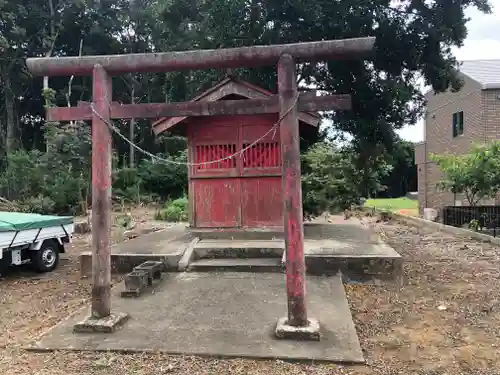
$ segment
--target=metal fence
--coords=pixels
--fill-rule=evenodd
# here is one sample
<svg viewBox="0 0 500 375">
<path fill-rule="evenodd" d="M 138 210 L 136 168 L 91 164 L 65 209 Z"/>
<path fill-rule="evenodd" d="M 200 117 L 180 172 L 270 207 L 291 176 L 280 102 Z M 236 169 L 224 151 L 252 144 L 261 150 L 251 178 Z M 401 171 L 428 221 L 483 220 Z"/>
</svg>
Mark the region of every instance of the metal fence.
<svg viewBox="0 0 500 375">
<path fill-rule="evenodd" d="M 500 227 L 500 206 L 445 206 L 442 211 L 442 220 L 443 224 L 458 227 L 468 227 L 486 234 L 492 235 L 496 237 Z"/>
</svg>

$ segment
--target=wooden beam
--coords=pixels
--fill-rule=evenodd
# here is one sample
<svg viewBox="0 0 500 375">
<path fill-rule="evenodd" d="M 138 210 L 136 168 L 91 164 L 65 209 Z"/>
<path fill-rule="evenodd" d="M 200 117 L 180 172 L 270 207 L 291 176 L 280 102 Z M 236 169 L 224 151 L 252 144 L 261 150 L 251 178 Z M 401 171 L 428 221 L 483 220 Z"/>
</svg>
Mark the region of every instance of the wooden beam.
<svg viewBox="0 0 500 375">
<path fill-rule="evenodd" d="M 235 115 L 244 115 L 278 113 L 280 109 L 278 95 L 265 99 L 223 100 L 222 101 L 208 102 L 201 101 L 197 102 L 169 103 L 133 104 L 122 105 L 114 101 L 111 105 L 111 118 L 116 119 L 145 118 L 179 117 L 190 116 Z M 351 95 L 329 95 L 316 97 L 307 93 L 299 95 L 298 110 L 302 112 L 312 112 L 332 110 L 351 110 Z M 89 103 L 81 102 L 78 107 L 55 107 L 47 108 L 46 113 L 47 121 L 67 121 L 92 120 L 92 111 Z"/>
<path fill-rule="evenodd" d="M 92 74 L 94 65 L 99 64 L 111 74 L 123 74 L 133 72 L 163 72 L 196 69 L 225 68 L 253 67 L 271 65 L 275 65 L 282 54 L 289 53 L 299 62 L 330 60 L 353 59 L 366 57 L 372 51 L 375 41 L 374 37 L 356 38 L 277 45 L 266 45 L 206 50 L 196 50 L 176 52 L 90 56 L 27 58 L 27 67 L 34 75 L 43 76 L 57 76 L 88 75 Z"/>
<path fill-rule="evenodd" d="M 285 245 L 286 257 L 286 279 L 288 310 L 288 319 L 287 324 L 291 326 L 303 327 L 308 325 L 305 297 L 306 293 L 303 221 L 300 158 L 300 147 L 298 109 L 295 103 L 295 98 L 298 92 L 295 63 L 293 57 L 285 53 L 278 62 L 278 81 L 279 101 L 281 109 L 280 116 L 284 116 L 280 125 L 280 137 L 282 145 L 283 169 L 282 175 L 283 183 Z"/>
<path fill-rule="evenodd" d="M 111 178 L 112 144 L 111 130 L 105 121 L 110 119 L 111 97 L 112 93 L 111 78 L 101 66 L 96 65 L 93 76 L 93 98 L 95 107 L 100 116 L 92 115 L 92 253 L 92 290 L 91 313 L 93 318 L 103 318 L 109 316 L 111 311 L 111 250 L 109 242 L 111 227 Z"/>
<path fill-rule="evenodd" d="M 86 104 L 88 105 L 79 107 L 52 107 L 46 108 L 46 119 L 48 122 L 67 121 L 87 121 L 92 119 L 92 111 L 90 105 Z"/>
</svg>

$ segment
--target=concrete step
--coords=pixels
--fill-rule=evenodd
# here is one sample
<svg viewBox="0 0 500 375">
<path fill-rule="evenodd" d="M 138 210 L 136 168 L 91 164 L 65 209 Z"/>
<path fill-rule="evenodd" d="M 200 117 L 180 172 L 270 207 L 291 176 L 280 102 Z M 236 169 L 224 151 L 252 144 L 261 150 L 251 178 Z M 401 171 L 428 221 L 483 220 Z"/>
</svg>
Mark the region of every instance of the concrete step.
<svg viewBox="0 0 500 375">
<path fill-rule="evenodd" d="M 236 240 L 200 240 L 194 247 L 195 259 L 216 258 L 281 258 L 285 245 L 283 240 L 271 240 L 267 241 L 257 240 L 248 241 Z"/>
<path fill-rule="evenodd" d="M 200 240 L 240 240 L 244 241 L 263 240 L 284 239 L 284 233 L 282 228 L 269 229 L 265 228 L 253 228 L 249 229 L 245 228 L 214 229 L 210 228 L 190 228 L 189 231 L 192 236 L 200 238 Z"/>
<path fill-rule="evenodd" d="M 241 272 L 280 272 L 282 269 L 280 258 L 225 258 L 223 259 L 219 258 L 217 259 L 199 259 L 192 262 L 188 267 L 188 271 L 196 271 L 200 272 L 207 271 L 218 271 Z"/>
</svg>

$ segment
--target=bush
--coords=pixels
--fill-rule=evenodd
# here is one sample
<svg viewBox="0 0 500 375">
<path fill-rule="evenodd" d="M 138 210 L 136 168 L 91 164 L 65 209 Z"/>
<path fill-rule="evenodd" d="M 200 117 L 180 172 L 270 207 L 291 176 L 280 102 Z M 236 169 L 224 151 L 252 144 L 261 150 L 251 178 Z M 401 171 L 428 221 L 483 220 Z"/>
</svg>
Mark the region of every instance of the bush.
<svg viewBox="0 0 500 375">
<path fill-rule="evenodd" d="M 112 190 L 113 196 L 128 203 L 133 202 L 138 203 L 143 201 L 141 195 L 143 183 L 142 179 L 139 177 L 137 168 L 132 168 L 124 167 L 126 168 L 119 169 L 113 172 L 113 183 Z"/>
<path fill-rule="evenodd" d="M 348 209 L 353 205 L 359 205 L 362 197 L 367 191 L 375 193 L 383 189 L 380 181 L 391 170 L 385 162 L 376 160 L 370 165 L 365 166 L 364 171 L 359 170 L 356 163 L 358 155 L 352 149 L 339 147 L 329 142 L 319 142 L 312 147 L 302 156 L 302 185 L 304 218 L 311 218 L 319 215 L 324 212 L 340 212 Z"/>
<path fill-rule="evenodd" d="M 85 210 L 90 192 L 90 131 L 87 126 L 80 127 L 77 131 L 67 130 L 58 127 L 53 124 L 48 124 L 45 129 L 48 151 L 43 153 L 37 150 L 20 150 L 10 153 L 7 157 L 7 163 L 0 176 L 0 189 L 2 196 L 17 203 L 20 210 L 39 213 L 75 215 Z"/>
<path fill-rule="evenodd" d="M 187 162 L 187 153 L 184 151 L 179 153 L 175 156 L 163 154 L 158 155 L 161 157 L 172 160 L 181 164 L 172 164 L 157 162 L 147 159 L 144 160 L 139 164 L 137 173 L 142 182 L 142 188 L 149 193 L 160 198 L 164 201 L 181 197 L 186 194 L 188 183 L 188 173 L 186 165 L 182 164 Z"/>
<path fill-rule="evenodd" d="M 0 170 L 0 196 L 17 204 L 19 210 L 49 214 L 77 215 L 86 213 L 91 199 L 91 141 L 89 126 L 62 127 L 52 122 L 44 126 L 47 150 L 43 152 L 36 150 L 18 150 L 8 154 Z M 122 203 L 147 203 L 160 200 L 166 201 L 180 197 L 186 194 L 188 182 L 186 164 L 188 153 L 184 150 L 173 154 L 158 155 L 163 158 L 173 160 L 176 164 L 171 163 L 155 162 L 149 159 L 143 159 L 133 168 L 120 168 L 115 160 L 113 165 L 112 184 L 113 198 Z M 172 208 L 164 207 L 169 212 L 164 214 L 167 219 L 183 220 L 187 219 L 187 198 L 171 202 Z M 186 140 L 181 139 L 176 147 L 182 147 Z"/>
<path fill-rule="evenodd" d="M 156 215 L 156 219 L 159 220 L 172 221 L 170 222 L 188 221 L 188 201 L 187 197 L 182 197 L 166 203 L 163 209 L 160 210 Z"/>
<path fill-rule="evenodd" d="M 43 214 L 53 214 L 54 210 L 56 204 L 51 198 L 40 195 L 36 197 L 30 197 L 16 202 L 18 209 L 22 212 L 34 213 Z"/>
</svg>

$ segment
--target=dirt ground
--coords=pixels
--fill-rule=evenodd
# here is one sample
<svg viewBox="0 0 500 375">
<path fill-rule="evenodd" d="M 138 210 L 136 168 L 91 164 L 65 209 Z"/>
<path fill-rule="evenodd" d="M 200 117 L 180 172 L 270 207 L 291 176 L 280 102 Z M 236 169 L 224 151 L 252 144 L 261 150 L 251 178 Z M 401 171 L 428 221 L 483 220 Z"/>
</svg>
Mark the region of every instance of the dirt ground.
<svg viewBox="0 0 500 375">
<path fill-rule="evenodd" d="M 157 354 L 123 355 L 112 353 L 74 353 L 70 352 L 34 353 L 22 351 L 22 346 L 86 303 L 89 296 L 89 280 L 79 278 L 77 254 L 89 244 L 89 235 L 77 237 L 68 257 L 56 272 L 44 275 L 35 275 L 25 271 L 15 272 L 0 280 L 0 374 L 46 375 L 99 374 L 113 375 L 138 374 L 144 375 L 173 374 L 288 374 L 438 374 L 442 375 L 469 374 L 500 374 L 500 327 L 500 248 L 468 239 L 455 238 L 444 233 L 427 232 L 395 222 L 379 223 L 370 218 L 364 220 L 367 225 L 373 225 L 387 242 L 403 255 L 405 262 L 405 282 L 403 287 L 387 286 L 347 285 L 346 289 L 360 340 L 368 362 L 366 366 L 307 365 L 286 363 L 279 361 L 226 360 L 207 358 L 169 356 Z M 136 234 L 159 224 L 148 221 L 148 216 L 142 213 L 137 217 Z M 121 229 L 114 229 L 121 233 L 113 238 L 121 240 L 128 237 Z"/>
</svg>

